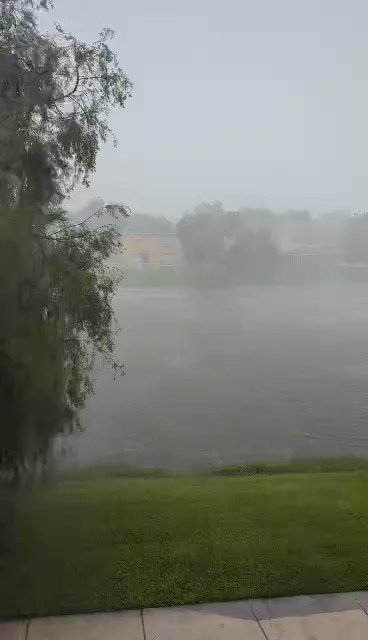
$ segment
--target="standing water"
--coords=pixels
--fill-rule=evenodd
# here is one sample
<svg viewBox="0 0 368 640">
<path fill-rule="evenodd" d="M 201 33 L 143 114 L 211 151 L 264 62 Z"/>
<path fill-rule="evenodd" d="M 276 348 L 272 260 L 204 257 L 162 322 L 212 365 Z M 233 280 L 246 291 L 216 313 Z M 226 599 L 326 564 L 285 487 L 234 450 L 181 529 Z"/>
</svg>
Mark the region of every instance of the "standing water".
<svg viewBox="0 0 368 640">
<path fill-rule="evenodd" d="M 116 299 L 116 312 L 122 330 L 117 338 L 117 355 L 126 365 L 127 375 L 114 381 L 109 366 L 96 365 L 96 394 L 89 401 L 83 419 L 86 429 L 83 435 L 72 437 L 72 445 L 80 464 L 108 463 L 188 469 L 214 464 L 323 455 L 368 454 L 368 305 L 367 286 L 359 285 L 287 286 L 225 290 L 174 289 L 121 289 Z"/>
</svg>

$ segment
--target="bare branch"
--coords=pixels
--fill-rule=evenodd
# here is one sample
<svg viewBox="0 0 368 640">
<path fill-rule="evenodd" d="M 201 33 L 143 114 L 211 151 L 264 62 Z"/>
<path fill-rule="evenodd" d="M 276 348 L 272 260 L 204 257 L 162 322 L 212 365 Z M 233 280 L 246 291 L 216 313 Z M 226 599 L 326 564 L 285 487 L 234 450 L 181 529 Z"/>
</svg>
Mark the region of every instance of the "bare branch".
<svg viewBox="0 0 368 640">
<path fill-rule="evenodd" d="M 95 216 L 96 216 L 102 212 L 106 205 L 103 205 L 102 207 L 90 215 L 81 222 L 77 223 L 74 223 L 70 225 L 68 225 L 69 227 L 82 226 L 91 219 Z"/>
<path fill-rule="evenodd" d="M 108 205 L 104 205 L 96 211 L 88 216 L 82 221 L 77 223 L 73 223 L 66 226 L 70 228 L 84 225 L 90 220 L 94 217 L 100 215 L 103 210 L 106 210 L 107 212 L 111 211 L 114 206 L 115 205 L 106 204 Z M 124 205 L 116 205 L 116 208 L 118 208 L 126 210 L 126 217 L 128 217 L 130 210 L 128 206 Z M 106 226 L 106 227 L 111 225 L 103 225 Z"/>
<path fill-rule="evenodd" d="M 97 80 L 105 78 L 105 75 L 102 75 L 98 76 L 80 76 L 80 80 Z"/>
<path fill-rule="evenodd" d="M 63 94 L 55 99 L 55 101 L 63 101 L 75 94 L 78 88 L 80 80 L 79 69 L 77 66 L 76 71 L 76 75 L 77 75 L 75 84 L 73 88 L 69 93 L 65 94 Z"/>
</svg>

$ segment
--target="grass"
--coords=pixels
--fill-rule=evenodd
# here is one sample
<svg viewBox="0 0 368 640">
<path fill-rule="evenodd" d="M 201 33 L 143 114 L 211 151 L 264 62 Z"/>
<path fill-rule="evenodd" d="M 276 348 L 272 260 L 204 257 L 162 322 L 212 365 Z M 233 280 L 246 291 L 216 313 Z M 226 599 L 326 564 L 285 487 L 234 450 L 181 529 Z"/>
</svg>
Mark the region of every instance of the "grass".
<svg viewBox="0 0 368 640">
<path fill-rule="evenodd" d="M 24 501 L 18 512 L 17 560 L 8 558 L 0 573 L 0 616 L 36 615 L 106 610 L 197 602 L 361 589 L 368 589 L 368 471 L 347 471 L 340 472 L 221 477 L 217 476 L 150 478 L 101 478 L 62 482 L 33 492 L 32 498 Z"/>
<path fill-rule="evenodd" d="M 341 456 L 330 458 L 308 458 L 277 462 L 252 462 L 228 465 L 215 466 L 203 471 L 202 475 L 228 476 L 237 475 L 275 475 L 293 473 L 313 473 L 338 472 L 364 470 L 368 471 L 368 457 Z M 65 480 L 83 481 L 101 479 L 124 478 L 158 478 L 177 477 L 181 474 L 160 467 L 148 468 L 133 466 L 111 465 L 98 465 L 86 467 L 66 467 L 59 470 L 56 479 Z"/>
</svg>

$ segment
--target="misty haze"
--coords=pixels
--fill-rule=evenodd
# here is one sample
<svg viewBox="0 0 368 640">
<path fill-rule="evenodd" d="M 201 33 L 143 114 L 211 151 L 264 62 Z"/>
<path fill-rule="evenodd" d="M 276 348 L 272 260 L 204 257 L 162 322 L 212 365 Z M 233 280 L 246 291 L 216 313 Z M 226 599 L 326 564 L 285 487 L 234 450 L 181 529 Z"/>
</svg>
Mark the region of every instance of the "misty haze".
<svg viewBox="0 0 368 640">
<path fill-rule="evenodd" d="M 74 452 L 69 458 L 82 463 L 112 461 L 120 463 L 188 468 L 220 462 L 366 452 L 368 315 L 365 247 L 349 259 L 357 265 L 353 277 L 341 277 L 340 266 L 349 260 L 328 230 L 322 247 L 311 238 L 290 246 L 280 236 L 271 248 L 268 238 L 250 237 L 242 246 L 250 261 L 233 254 L 222 271 L 217 261 L 198 260 L 200 276 L 165 286 L 133 274 L 158 260 L 146 250 L 137 251 L 114 304 L 122 331 L 117 340 L 117 355 L 126 365 L 126 376 L 113 382 L 109 368 L 96 370 L 96 392 L 83 416 L 85 431 L 66 443 Z M 160 229 L 159 233 L 176 233 L 175 223 L 194 203 L 219 198 L 231 212 L 243 203 L 285 211 L 300 207 L 301 218 L 342 209 L 351 220 L 354 212 L 363 214 L 368 204 L 365 61 L 368 47 L 365 29 L 368 8 L 360 2 L 289 3 L 209 2 L 167 3 L 128 2 L 123 5 L 108 1 L 108 16 L 117 29 L 117 48 L 136 86 L 123 118 L 113 111 L 111 123 L 121 143 L 120 148 L 104 147 L 89 192 L 79 186 L 72 196 L 70 208 L 79 209 L 90 196 L 129 203 L 134 212 L 165 216 L 173 229 Z M 67 25 L 77 20 L 80 33 L 96 31 L 105 18 L 105 5 L 87 14 L 85 2 L 58 5 L 58 16 Z M 306 279 L 293 276 L 290 261 L 298 268 L 298 251 L 311 272 Z M 325 256 L 332 274 L 321 276 L 317 255 Z M 268 263 L 267 274 L 259 273 L 259 264 Z M 274 282 L 273 272 L 287 271 Z M 261 257 L 255 269 L 252 260 L 257 253 Z M 193 256 L 189 253 L 184 261 L 191 265 Z M 367 245 L 365 230 L 359 243 Z M 276 268 L 274 247 L 279 254 Z"/>
<path fill-rule="evenodd" d="M 175 225 L 161 217 L 133 216 L 122 226 L 124 250 L 114 258 L 114 264 L 123 267 L 125 278 L 115 299 L 116 314 L 121 330 L 117 338 L 117 356 L 126 366 L 126 376 L 113 381 L 110 367 L 96 363 L 96 395 L 90 398 L 82 421 L 88 426 L 83 433 L 66 440 L 70 461 L 83 464 L 103 463 L 188 469 L 252 460 L 262 460 L 335 455 L 357 455 L 368 452 L 368 359 L 367 244 L 368 218 L 341 212 L 314 218 L 306 211 L 280 213 L 246 208 L 237 212 L 225 212 L 221 203 L 202 204 Z"/>
</svg>

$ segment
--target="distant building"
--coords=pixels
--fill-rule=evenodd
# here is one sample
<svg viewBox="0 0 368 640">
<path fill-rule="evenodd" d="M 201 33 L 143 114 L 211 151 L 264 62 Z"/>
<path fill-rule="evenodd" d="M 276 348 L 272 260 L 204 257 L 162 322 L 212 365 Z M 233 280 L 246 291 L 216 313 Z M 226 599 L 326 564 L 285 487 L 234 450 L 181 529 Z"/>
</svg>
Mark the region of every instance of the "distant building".
<svg viewBox="0 0 368 640">
<path fill-rule="evenodd" d="M 342 257 L 345 252 L 345 239 L 347 224 L 351 216 L 349 212 L 341 211 L 334 211 L 320 215 L 316 221 L 317 227 L 316 242 L 321 252 L 331 254 Z"/>
<path fill-rule="evenodd" d="M 280 251 L 286 253 L 298 252 L 313 247 L 315 243 L 315 225 L 309 211 L 289 211 L 285 213 L 279 214 L 275 217 L 275 226 L 273 234 L 274 240 Z"/>
<path fill-rule="evenodd" d="M 173 269 L 179 266 L 181 260 L 180 245 L 173 224 L 167 218 L 136 214 L 128 218 L 122 231 L 123 241 L 123 252 L 122 254 L 123 262 L 127 269 L 155 270 L 166 269 Z"/>
<path fill-rule="evenodd" d="M 180 263 L 180 249 L 178 239 L 175 233 L 164 233 L 130 234 L 123 235 L 124 255 L 124 262 L 127 268 L 134 269 L 150 270 L 169 269 L 178 267 Z"/>
</svg>

